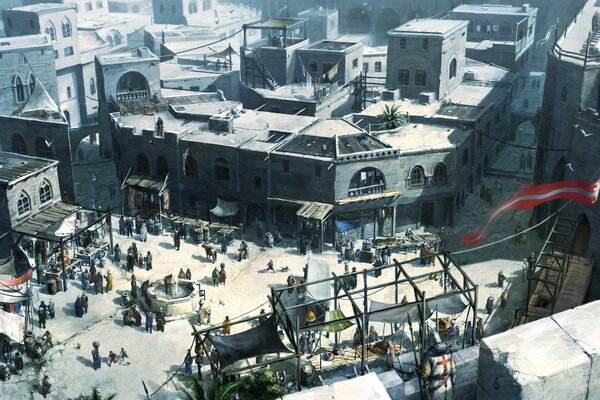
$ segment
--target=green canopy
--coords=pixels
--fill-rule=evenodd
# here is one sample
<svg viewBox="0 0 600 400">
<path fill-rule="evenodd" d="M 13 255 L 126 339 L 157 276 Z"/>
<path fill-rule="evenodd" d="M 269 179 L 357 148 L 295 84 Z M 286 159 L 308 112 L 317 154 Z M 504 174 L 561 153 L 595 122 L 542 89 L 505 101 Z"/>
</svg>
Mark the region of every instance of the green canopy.
<svg viewBox="0 0 600 400">
<path fill-rule="evenodd" d="M 352 326 L 354 324 L 347 320 L 343 320 L 346 318 L 344 314 L 340 308 L 339 308 L 326 312 L 324 322 L 328 324 L 321 327 L 321 330 L 328 332 L 340 332 Z"/>
</svg>

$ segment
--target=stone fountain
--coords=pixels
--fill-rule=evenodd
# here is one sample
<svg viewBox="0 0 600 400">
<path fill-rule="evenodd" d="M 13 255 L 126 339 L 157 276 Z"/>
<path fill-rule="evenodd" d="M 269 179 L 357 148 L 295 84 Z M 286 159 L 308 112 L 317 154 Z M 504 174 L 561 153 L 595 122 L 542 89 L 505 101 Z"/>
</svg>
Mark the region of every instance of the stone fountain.
<svg viewBox="0 0 600 400">
<path fill-rule="evenodd" d="M 194 312 L 195 282 L 183 279 L 177 279 L 171 274 L 166 276 L 162 279 L 146 285 L 142 285 L 142 292 L 147 308 L 154 313 L 161 309 L 166 316 L 175 315 L 186 314 Z"/>
</svg>

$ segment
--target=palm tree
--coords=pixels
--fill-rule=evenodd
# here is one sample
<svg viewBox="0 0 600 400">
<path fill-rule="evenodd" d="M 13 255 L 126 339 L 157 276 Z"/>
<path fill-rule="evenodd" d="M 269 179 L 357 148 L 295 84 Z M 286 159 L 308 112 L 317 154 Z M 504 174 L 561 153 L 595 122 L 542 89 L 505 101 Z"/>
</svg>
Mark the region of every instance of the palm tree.
<svg viewBox="0 0 600 400">
<path fill-rule="evenodd" d="M 406 125 L 408 123 L 407 116 L 400 112 L 400 107 L 396 104 L 388 105 L 390 104 L 385 104 L 382 113 L 378 116 L 381 120 L 381 129 L 394 129 L 400 126 Z"/>
<path fill-rule="evenodd" d="M 230 400 L 241 382 L 234 382 L 222 384 L 217 380 L 213 380 L 208 392 L 205 393 L 201 381 L 195 377 L 192 382 L 191 390 L 185 390 L 184 396 L 184 400 Z"/>
<path fill-rule="evenodd" d="M 116 394 L 115 393 L 111 394 L 106 397 L 104 397 L 100 394 L 100 390 L 96 387 L 93 387 L 91 396 L 86 395 L 82 395 L 79 400 L 112 400 L 116 398 Z"/>
</svg>

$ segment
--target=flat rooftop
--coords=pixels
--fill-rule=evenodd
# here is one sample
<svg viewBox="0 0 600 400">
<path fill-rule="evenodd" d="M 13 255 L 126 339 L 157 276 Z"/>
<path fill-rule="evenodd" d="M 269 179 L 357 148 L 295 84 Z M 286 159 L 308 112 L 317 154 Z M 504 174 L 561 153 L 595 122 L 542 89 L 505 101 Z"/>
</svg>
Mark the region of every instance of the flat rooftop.
<svg viewBox="0 0 600 400">
<path fill-rule="evenodd" d="M 439 151 L 450 150 L 460 145 L 472 133 L 472 129 L 466 129 L 450 128 L 446 126 L 430 124 L 416 124 L 410 123 L 394 133 L 387 133 L 376 135 L 377 139 L 403 152 L 416 152 Z"/>
<path fill-rule="evenodd" d="M 353 47 L 356 47 L 360 44 L 356 42 L 350 42 L 330 40 L 322 40 L 317 42 L 302 49 L 299 51 L 313 50 L 334 51 L 338 52 L 342 52 L 347 50 Z"/>
<path fill-rule="evenodd" d="M 566 31 L 566 34 L 559 37 L 557 44 L 563 50 L 584 55 L 586 54 L 586 44 L 592 25 L 592 19 L 595 13 L 600 11 L 600 2 L 596 1 L 588 1 L 576 17 L 576 22 L 569 25 Z M 578 61 L 570 57 L 564 57 L 572 62 L 583 64 L 582 60 Z"/>
<path fill-rule="evenodd" d="M 139 14 L 131 14 L 110 12 L 112 13 L 98 15 L 84 20 L 78 21 L 78 29 L 83 30 L 96 30 L 113 26 L 122 25 L 124 24 L 128 26 L 128 31 L 131 32 L 142 28 L 151 22 L 151 15 Z"/>
<path fill-rule="evenodd" d="M 388 34 L 392 36 L 399 35 L 427 35 L 446 36 L 468 25 L 468 21 L 461 20 L 441 19 L 423 19 L 421 20 L 412 20 L 400 26 L 389 31 Z"/>
<path fill-rule="evenodd" d="M 15 7 L 10 9 L 4 10 L 8 12 L 12 11 L 16 11 L 31 12 L 41 14 L 53 13 L 59 11 L 64 11 L 74 9 L 76 9 L 76 4 L 66 3 L 68 4 L 52 3 L 37 3 L 39 4 L 26 5 L 28 6 Z"/>
<path fill-rule="evenodd" d="M 306 129 L 301 133 L 307 135 L 327 137 L 331 137 L 342 134 L 362 133 L 364 131 L 357 126 L 341 118 L 330 119 L 322 120 Z"/>
<path fill-rule="evenodd" d="M 147 47 L 141 47 L 131 51 L 126 52 L 107 54 L 97 56 L 98 59 L 101 65 L 118 64 L 137 61 L 142 60 L 150 60 L 159 61 L 159 58 L 151 52 Z"/>
<path fill-rule="evenodd" d="M 451 16 L 453 12 L 460 13 L 465 13 L 483 15 L 528 15 L 537 12 L 537 8 L 529 6 L 530 7 L 495 4 L 463 4 L 453 9 L 450 13 Z"/>
<path fill-rule="evenodd" d="M 184 39 L 190 41 L 196 39 L 203 39 L 209 37 L 213 37 L 217 35 L 211 26 L 197 25 L 183 25 L 161 24 L 154 24 L 144 27 L 144 31 L 157 38 L 162 39 L 163 33 L 166 41 L 173 40 L 180 40 Z"/>
<path fill-rule="evenodd" d="M 28 177 L 50 167 L 58 164 L 58 161 L 41 158 L 37 157 L 27 156 L 15 153 L 5 152 L 0 152 L 0 184 L 10 185 L 21 179 Z"/>
<path fill-rule="evenodd" d="M 21 50 L 25 48 L 31 48 L 41 46 L 51 46 L 51 44 L 46 36 L 46 35 L 37 34 L 35 35 L 29 35 L 13 37 L 4 37 L 0 38 L 0 53 L 3 52 L 18 50 Z"/>
</svg>

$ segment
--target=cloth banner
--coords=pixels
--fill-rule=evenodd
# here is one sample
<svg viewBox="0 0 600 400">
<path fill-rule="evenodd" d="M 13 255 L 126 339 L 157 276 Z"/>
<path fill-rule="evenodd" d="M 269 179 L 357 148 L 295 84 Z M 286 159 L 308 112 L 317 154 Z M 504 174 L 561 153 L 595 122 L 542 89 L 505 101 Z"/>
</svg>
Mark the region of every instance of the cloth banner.
<svg viewBox="0 0 600 400">
<path fill-rule="evenodd" d="M 6 312 L 0 308 L 0 332 L 11 338 L 13 340 L 17 342 L 23 342 L 24 338 L 24 317 L 20 315 Z"/>
<path fill-rule="evenodd" d="M 8 280 L 4 280 L 0 281 L 1 286 L 14 286 L 19 285 L 24 283 L 30 279 L 33 273 L 33 269 L 29 269 L 26 273 L 17 278 Z"/>
<path fill-rule="evenodd" d="M 337 232 L 344 232 L 360 227 L 362 223 L 362 219 L 360 217 L 359 219 L 349 220 L 341 220 L 337 219 L 335 222 Z"/>
<path fill-rule="evenodd" d="M 213 214 L 218 217 L 226 217 L 233 216 L 237 214 L 239 209 L 239 202 L 231 202 L 225 201 L 217 197 L 217 205 L 209 211 Z"/>
</svg>

